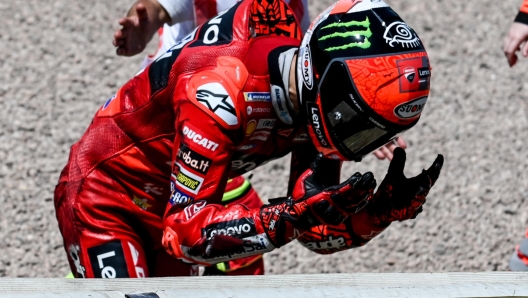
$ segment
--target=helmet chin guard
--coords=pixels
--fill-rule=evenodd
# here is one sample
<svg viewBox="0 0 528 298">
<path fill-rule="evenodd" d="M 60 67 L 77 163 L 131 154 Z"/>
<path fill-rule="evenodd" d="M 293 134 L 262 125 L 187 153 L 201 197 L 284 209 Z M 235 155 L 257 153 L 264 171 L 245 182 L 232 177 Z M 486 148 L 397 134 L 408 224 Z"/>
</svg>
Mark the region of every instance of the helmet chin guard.
<svg viewBox="0 0 528 298">
<path fill-rule="evenodd" d="M 297 61 L 297 84 L 301 104 L 307 116 L 309 134 L 316 148 L 326 156 L 334 159 L 359 161 L 366 155 L 387 143 L 417 123 L 424 108 L 429 94 L 431 70 L 426 52 L 417 34 L 382 0 L 340 0 L 317 17 L 310 27 L 301 44 Z"/>
</svg>

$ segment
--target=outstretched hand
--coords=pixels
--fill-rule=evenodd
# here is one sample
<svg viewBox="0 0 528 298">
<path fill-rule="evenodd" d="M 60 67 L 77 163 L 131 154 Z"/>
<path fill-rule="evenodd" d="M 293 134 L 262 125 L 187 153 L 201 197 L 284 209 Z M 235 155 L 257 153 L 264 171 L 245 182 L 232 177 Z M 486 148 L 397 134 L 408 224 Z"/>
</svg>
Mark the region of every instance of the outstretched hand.
<svg viewBox="0 0 528 298">
<path fill-rule="evenodd" d="M 518 59 L 516 52 L 520 50 L 524 57 L 528 57 L 528 43 L 526 42 L 528 39 L 528 25 L 522 23 L 514 22 L 511 26 L 509 31 L 503 42 L 503 50 L 508 62 L 509 66 L 512 67 L 517 63 Z"/>
<path fill-rule="evenodd" d="M 152 37 L 157 28 L 152 28 L 153 24 L 149 20 L 147 9 L 143 4 L 138 4 L 134 7 L 135 13 L 129 13 L 129 15 L 119 20 L 119 23 L 122 27 L 114 33 L 113 44 L 117 48 L 116 51 L 117 55 L 122 56 L 133 56 L 142 52 Z"/>
<path fill-rule="evenodd" d="M 430 190 L 437 180 L 443 165 L 444 160 L 443 156 L 439 154 L 429 169 L 423 170 L 421 174 L 411 178 L 407 178 L 403 173 L 406 160 L 406 154 L 404 150 L 397 147 L 394 151 L 394 156 L 389 166 L 388 172 L 367 208 L 369 212 L 375 219 L 376 223 L 389 223 L 396 220 L 401 221 L 414 218 L 422 211 L 422 207 Z"/>
</svg>

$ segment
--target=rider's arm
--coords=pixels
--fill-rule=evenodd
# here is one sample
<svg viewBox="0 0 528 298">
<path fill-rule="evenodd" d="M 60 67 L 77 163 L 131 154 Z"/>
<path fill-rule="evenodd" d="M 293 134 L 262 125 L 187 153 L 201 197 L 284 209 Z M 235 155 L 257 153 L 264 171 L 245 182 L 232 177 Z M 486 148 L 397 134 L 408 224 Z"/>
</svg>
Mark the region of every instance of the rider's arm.
<svg viewBox="0 0 528 298">
<path fill-rule="evenodd" d="M 170 254 L 184 261 L 207 265 L 253 255 L 264 253 L 295 239 L 293 225 L 280 220 L 281 214 L 289 213 L 289 206 L 282 202 L 257 208 L 250 209 L 243 205 L 231 205 L 227 207 L 220 204 L 227 180 L 232 155 L 235 149 L 234 136 L 221 127 L 208 116 L 200 117 L 203 112 L 191 105 L 179 106 L 180 113 L 189 112 L 189 115 L 180 115 L 181 121 L 174 142 L 173 172 L 171 179 L 172 194 L 164 219 L 165 230 L 163 237 L 163 245 Z M 282 230 L 277 231 L 281 221 Z"/>
</svg>

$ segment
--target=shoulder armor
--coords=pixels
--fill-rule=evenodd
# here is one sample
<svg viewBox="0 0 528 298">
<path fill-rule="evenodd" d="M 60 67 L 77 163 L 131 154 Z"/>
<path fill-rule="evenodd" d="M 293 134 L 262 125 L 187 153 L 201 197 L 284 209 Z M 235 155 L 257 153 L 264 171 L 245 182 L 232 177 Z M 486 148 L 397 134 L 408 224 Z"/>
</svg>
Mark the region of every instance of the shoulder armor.
<svg viewBox="0 0 528 298">
<path fill-rule="evenodd" d="M 248 72 L 242 61 L 233 57 L 222 56 L 217 58 L 217 65 L 215 69 L 202 71 L 193 75 L 189 81 L 187 91 L 188 99 L 214 119 L 226 129 L 237 129 L 240 125 L 240 112 L 237 108 L 237 98 L 240 91 L 243 87 L 248 77 Z"/>
</svg>

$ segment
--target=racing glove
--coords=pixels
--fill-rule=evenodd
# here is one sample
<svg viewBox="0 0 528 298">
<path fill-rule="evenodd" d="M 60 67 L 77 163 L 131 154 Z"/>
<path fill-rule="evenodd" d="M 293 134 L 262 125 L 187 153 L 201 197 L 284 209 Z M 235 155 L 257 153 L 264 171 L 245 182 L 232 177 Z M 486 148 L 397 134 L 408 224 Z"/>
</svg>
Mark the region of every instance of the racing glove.
<svg viewBox="0 0 528 298">
<path fill-rule="evenodd" d="M 324 175 L 324 163 L 330 161 L 324 158 L 320 152 L 309 168 L 298 179 L 291 197 L 285 198 L 271 199 L 269 205 L 264 205 L 261 210 L 262 221 L 269 238 L 277 248 L 301 235 L 299 231 L 305 231 L 315 226 L 322 225 L 338 225 L 346 219 L 350 213 L 356 212 L 366 205 L 376 186 L 376 182 L 372 173 L 368 172 L 364 174 L 356 173 L 344 182 L 338 185 L 326 187 L 321 183 Z"/>
<path fill-rule="evenodd" d="M 444 160 L 443 156 L 439 154 L 429 169 L 423 171 L 418 176 L 411 178 L 406 178 L 403 172 L 406 159 L 406 154 L 403 148 L 396 148 L 394 151 L 394 156 L 389 166 L 388 172 L 377 191 L 367 206 L 367 211 L 373 218 L 375 224 L 387 224 L 394 221 L 402 221 L 415 218 L 422 211 L 422 207 L 431 188 L 435 183 L 439 176 Z"/>
</svg>

